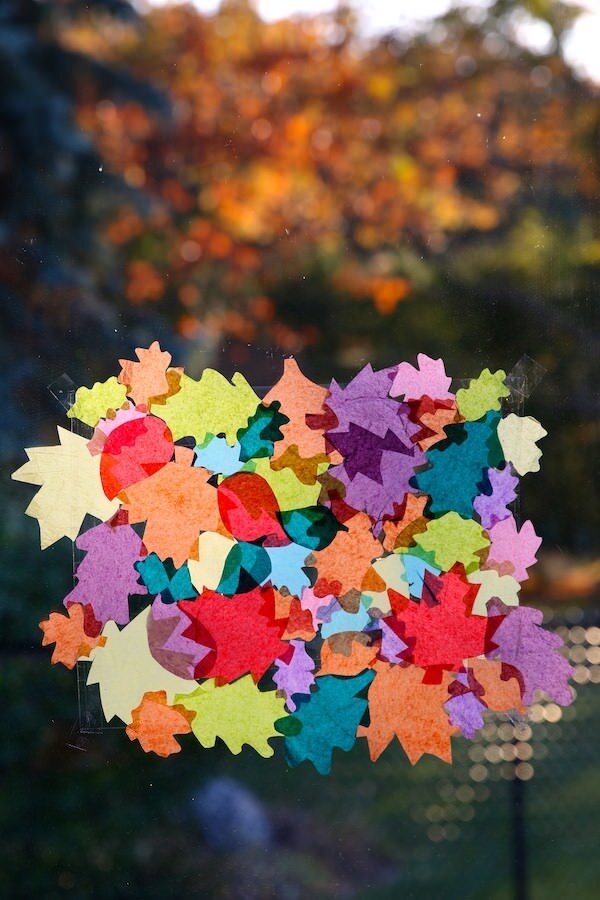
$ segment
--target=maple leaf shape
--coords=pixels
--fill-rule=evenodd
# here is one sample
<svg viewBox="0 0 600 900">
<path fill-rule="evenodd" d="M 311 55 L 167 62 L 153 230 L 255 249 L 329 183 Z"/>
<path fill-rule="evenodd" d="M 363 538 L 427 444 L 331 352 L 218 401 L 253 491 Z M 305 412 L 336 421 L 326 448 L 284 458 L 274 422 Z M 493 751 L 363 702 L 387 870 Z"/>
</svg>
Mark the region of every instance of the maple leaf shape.
<svg viewBox="0 0 600 900">
<path fill-rule="evenodd" d="M 369 690 L 369 726 L 359 726 L 358 737 L 365 737 L 368 741 L 371 760 L 375 761 L 396 736 L 413 766 L 425 752 L 448 762 L 452 761 L 450 737 L 459 730 L 449 723 L 443 704 L 448 700 L 448 687 L 452 677 L 444 672 L 440 684 L 423 683 L 424 671 L 416 666 L 405 667 L 378 662 L 376 668 L 377 674 Z"/>
<path fill-rule="evenodd" d="M 457 407 L 461 415 L 467 420 L 478 420 L 490 410 L 498 411 L 501 407 L 500 399 L 510 395 L 510 390 L 505 384 L 506 373 L 502 370 L 493 373 L 486 367 L 477 378 L 471 379 L 468 387 L 458 390 L 456 396 Z"/>
<path fill-rule="evenodd" d="M 104 625 L 110 618 L 121 625 L 129 622 L 129 594 L 147 594 L 146 587 L 138 583 L 138 573 L 133 565 L 140 560 L 143 546 L 141 539 L 129 525 L 114 525 L 110 523 L 103 523 L 79 535 L 75 546 L 86 554 L 76 569 L 76 586 L 62 601 L 67 608 L 74 603 L 90 604 L 97 620 Z"/>
<path fill-rule="evenodd" d="M 415 475 L 414 482 L 418 489 L 431 497 L 430 512 L 436 514 L 453 511 L 469 519 L 473 513 L 473 500 L 480 492 L 480 485 L 484 479 L 484 473 L 487 468 L 498 464 L 501 460 L 501 450 L 497 437 L 498 413 L 491 412 L 481 421 L 464 423 L 448 426 L 446 431 L 447 440 L 430 448 L 426 454 L 426 461 L 430 463 L 430 468 Z"/>
<path fill-rule="evenodd" d="M 541 544 L 541 538 L 536 534 L 532 523 L 528 519 L 518 531 L 513 515 L 495 524 L 489 531 L 491 544 L 484 568 L 496 570 L 500 575 L 511 574 L 519 583 L 528 579 L 527 568 L 533 565 L 537 559 L 536 554 Z"/>
<path fill-rule="evenodd" d="M 385 590 L 385 583 L 372 569 L 372 561 L 381 554 L 381 543 L 372 535 L 370 518 L 363 513 L 359 513 L 346 522 L 347 531 L 339 531 L 329 545 L 322 550 L 314 551 L 313 555 L 318 573 L 318 580 L 314 588 L 316 595 L 325 597 L 329 593 L 339 598 L 351 590 Z"/>
<path fill-rule="evenodd" d="M 193 467 L 176 461 L 165 465 L 151 476 L 125 489 L 121 495 L 124 509 L 128 512 L 129 522 L 134 523 L 146 522 L 144 533 L 144 544 L 148 551 L 156 553 L 161 560 L 172 558 L 174 565 L 179 568 L 191 555 L 200 531 L 216 531 L 220 521 L 216 488 L 209 484 L 210 472 L 199 467 Z"/>
<path fill-rule="evenodd" d="M 488 486 L 486 492 L 474 498 L 473 506 L 484 528 L 488 530 L 498 522 L 511 515 L 507 505 L 516 499 L 515 487 L 518 483 L 518 478 L 513 475 L 509 464 L 502 470 L 488 469 L 486 475 Z"/>
<path fill-rule="evenodd" d="M 543 691 L 554 699 L 556 703 L 565 706 L 570 705 L 574 698 L 568 682 L 573 673 L 573 669 L 557 649 L 563 645 L 562 639 L 557 635 L 542 628 L 543 614 L 540 610 L 529 607 L 510 608 L 494 635 L 494 647 L 486 654 L 490 660 L 498 659 L 514 668 L 520 673 L 523 701 L 526 705 L 533 704 L 537 690 Z"/>
<path fill-rule="evenodd" d="M 276 670 L 273 676 L 273 681 L 279 690 L 285 694 L 287 708 L 293 712 L 296 708 L 296 703 L 293 698 L 294 694 L 306 695 L 310 693 L 310 688 L 314 681 L 314 675 L 315 663 L 311 656 L 306 652 L 304 640 L 295 639 L 290 641 L 289 649 L 275 662 Z"/>
<path fill-rule="evenodd" d="M 367 430 L 383 438 L 388 430 L 410 443 L 410 435 L 416 430 L 414 424 L 410 423 L 406 415 L 406 408 L 401 404 L 389 398 L 389 390 L 394 369 L 390 368 L 375 372 L 369 363 L 342 389 L 334 379 L 331 383 L 328 396 L 325 402 L 328 409 L 335 415 L 338 424 L 327 430 L 326 437 L 332 431 L 348 431 L 351 422 L 358 424 Z"/>
<path fill-rule="evenodd" d="M 402 655 L 421 668 L 436 667 L 458 670 L 466 658 L 484 653 L 486 645 L 486 636 L 491 620 L 484 617 L 470 615 L 478 587 L 467 582 L 461 574 L 453 571 L 436 576 L 429 572 L 425 573 L 423 599 L 420 603 L 411 600 L 407 602 L 404 608 L 385 620 L 407 644 L 410 649 Z"/>
<path fill-rule="evenodd" d="M 175 701 L 196 714 L 192 724 L 192 731 L 202 746 L 209 748 L 214 747 L 217 737 L 221 738 L 233 754 L 240 753 L 244 744 L 248 744 L 262 757 L 271 757 L 274 751 L 269 743 L 270 739 L 282 736 L 273 725 L 285 715 L 284 700 L 274 691 L 260 691 L 250 676 L 246 676 L 230 684 L 217 686 L 214 681 L 208 681 L 198 686 L 194 692 L 186 695 L 177 695 Z"/>
<path fill-rule="evenodd" d="M 180 752 L 181 747 L 173 735 L 190 733 L 192 729 L 190 724 L 195 717 L 195 713 L 180 705 L 170 706 L 167 701 L 166 691 L 145 692 L 140 706 L 132 711 L 132 721 L 125 729 L 130 740 L 138 740 L 145 752 L 153 752 L 162 757 L 166 757 L 174 753 Z"/>
<path fill-rule="evenodd" d="M 179 391 L 167 399 L 160 409 L 160 416 L 168 425 L 173 435 L 174 441 L 186 436 L 193 436 L 198 444 L 203 444 L 207 436 L 224 434 L 228 444 L 232 446 L 236 443 L 238 430 L 247 426 L 249 417 L 253 416 L 260 401 L 258 397 L 241 373 L 235 373 L 230 382 L 222 375 L 214 370 L 206 368 L 203 372 L 198 382 L 185 374 L 181 376 Z"/>
<path fill-rule="evenodd" d="M 321 775 L 329 774 L 333 752 L 336 747 L 345 751 L 350 750 L 355 743 L 357 728 L 367 707 L 367 699 L 357 695 L 372 682 L 374 673 L 368 670 L 349 678 L 341 678 L 331 675 L 316 678 L 315 683 L 317 689 L 306 698 L 299 697 L 298 707 L 293 717 L 301 726 L 297 734 L 287 734 L 285 742 L 287 760 L 294 766 L 306 760 L 310 761 Z"/>
<path fill-rule="evenodd" d="M 355 509 L 367 513 L 375 523 L 375 530 L 377 530 L 384 517 L 393 514 L 397 506 L 403 503 L 407 493 L 413 490 L 411 483 L 416 468 L 424 463 L 424 457 L 418 447 L 414 446 L 410 453 L 399 453 L 384 451 L 381 457 L 380 476 L 377 481 L 359 473 L 352 480 L 349 476 L 345 465 L 331 467 L 327 474 L 337 479 L 342 486 L 343 499 L 346 504 Z"/>
<path fill-rule="evenodd" d="M 399 363 L 389 392 L 391 397 L 403 397 L 407 400 L 419 399 L 425 395 L 437 400 L 453 399 L 453 395 L 449 390 L 451 378 L 446 375 L 443 359 L 433 359 L 424 354 L 417 354 L 417 368 L 406 362 Z"/>
<path fill-rule="evenodd" d="M 41 549 L 45 549 L 64 536 L 74 541 L 87 514 L 106 521 L 118 510 L 118 502 L 108 500 L 102 489 L 100 477 L 100 458 L 89 454 L 86 439 L 58 426 L 59 446 L 30 448 L 26 450 L 29 461 L 12 474 L 12 479 L 41 486 L 25 513 L 39 521 Z"/>
<path fill-rule="evenodd" d="M 281 402 L 281 411 L 290 421 L 280 427 L 284 437 L 275 445 L 273 459 L 280 459 L 288 449 L 295 445 L 299 458 L 307 459 L 324 453 L 325 449 L 323 430 L 309 427 L 306 418 L 323 414 L 323 404 L 328 391 L 309 380 L 301 371 L 293 358 L 286 358 L 284 362 L 283 375 L 264 397 L 263 403 L 269 404 L 276 400 Z"/>
<path fill-rule="evenodd" d="M 537 420 L 532 417 L 520 417 L 515 414 L 511 413 L 500 421 L 498 428 L 498 436 L 505 459 L 510 462 L 517 473 L 522 476 L 530 472 L 539 472 L 542 453 L 537 446 L 537 442 L 548 433 Z"/>
<path fill-rule="evenodd" d="M 120 359 L 121 370 L 118 376 L 119 383 L 127 386 L 127 394 L 137 406 L 143 405 L 149 407 L 150 398 L 158 398 L 166 395 L 170 389 L 166 373 L 172 358 L 170 353 L 161 350 L 158 340 L 154 341 L 149 348 L 136 348 L 135 353 L 139 362 L 124 359 Z"/>
<path fill-rule="evenodd" d="M 183 635 L 210 649 L 210 653 L 196 665 L 195 678 L 215 678 L 220 682 L 230 682 L 242 675 L 250 672 L 257 681 L 263 676 L 271 664 L 287 650 L 287 645 L 281 639 L 286 624 L 285 620 L 275 619 L 275 607 L 273 589 L 268 585 L 230 598 L 214 591 L 206 590 L 194 601 L 181 601 L 178 606 L 190 618 L 190 625 Z"/>
<path fill-rule="evenodd" d="M 126 724 L 131 721 L 131 711 L 138 706 L 145 692 L 164 690 L 167 694 L 167 699 L 170 704 L 176 692 L 188 692 L 196 685 L 193 680 L 178 677 L 165 669 L 151 656 L 148 640 L 148 620 L 151 607 L 147 607 L 121 630 L 111 620 L 105 625 L 101 635 L 106 639 L 106 646 L 95 648 L 92 653 L 92 662 L 86 684 L 98 684 L 103 712 L 108 723 L 115 715 Z"/>
<path fill-rule="evenodd" d="M 95 622 L 91 608 L 78 604 L 71 604 L 67 614 L 51 613 L 48 620 L 40 622 L 40 627 L 43 632 L 42 647 L 54 643 L 56 645 L 51 658 L 53 664 L 61 663 L 71 670 L 80 658 L 87 657 L 95 647 L 102 647 L 106 642 L 106 638 L 98 635 L 99 623 Z M 93 631 L 95 635 L 90 635 L 88 631 Z"/>
<path fill-rule="evenodd" d="M 126 388 L 118 383 L 117 378 L 113 376 L 103 382 L 96 382 L 90 390 L 84 386 L 77 389 L 73 406 L 67 412 L 68 418 L 75 418 L 93 427 L 97 425 L 100 419 L 105 419 L 108 413 L 113 413 L 126 403 Z"/>
</svg>

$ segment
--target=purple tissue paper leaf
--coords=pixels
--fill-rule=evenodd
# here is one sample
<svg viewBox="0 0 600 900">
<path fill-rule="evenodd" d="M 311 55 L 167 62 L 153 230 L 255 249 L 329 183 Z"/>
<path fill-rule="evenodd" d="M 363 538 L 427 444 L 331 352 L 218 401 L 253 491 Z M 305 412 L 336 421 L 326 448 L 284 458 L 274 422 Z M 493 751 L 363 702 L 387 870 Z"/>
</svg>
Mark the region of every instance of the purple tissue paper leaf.
<svg viewBox="0 0 600 900">
<path fill-rule="evenodd" d="M 287 707 L 292 713 L 297 708 L 292 695 L 310 695 L 310 689 L 315 680 L 313 674 L 315 667 L 315 662 L 306 650 L 304 641 L 297 639 L 291 639 L 290 644 L 293 649 L 290 659 L 286 661 L 280 658 L 274 662 L 277 670 L 273 676 L 273 680 L 279 690 L 285 693 Z"/>
<path fill-rule="evenodd" d="M 142 540 L 130 525 L 114 525 L 103 523 L 85 532 L 76 539 L 76 547 L 87 553 L 76 569 L 77 584 L 63 601 L 66 608 L 74 603 L 88 604 L 92 606 L 95 618 L 103 624 L 111 619 L 118 624 L 126 624 L 130 620 L 128 599 L 131 594 L 147 594 L 147 588 L 138 582 L 139 574 L 133 565 L 141 559 Z"/>
<path fill-rule="evenodd" d="M 415 468 L 423 464 L 426 458 L 416 444 L 410 453 L 398 453 L 387 451 L 382 452 L 380 469 L 381 481 L 376 481 L 360 473 L 351 479 L 343 464 L 330 468 L 328 474 L 340 481 L 345 487 L 345 502 L 354 509 L 365 512 L 374 519 L 377 526 L 385 515 L 393 515 L 395 511 L 394 504 L 401 505 L 407 493 L 415 490 L 408 481 L 415 473 Z"/>
<path fill-rule="evenodd" d="M 479 517 L 483 527 L 489 529 L 497 523 L 509 517 L 511 513 L 507 507 L 516 497 L 515 489 L 519 479 L 512 474 L 510 463 L 502 470 L 491 468 L 487 470 L 486 477 L 490 487 L 490 492 L 481 494 L 474 499 L 473 506 Z"/>
<path fill-rule="evenodd" d="M 332 432 L 348 432 L 351 422 L 383 438 L 389 430 L 408 446 L 411 436 L 420 427 L 411 422 L 406 414 L 408 408 L 389 397 L 389 391 L 395 368 L 389 368 L 375 372 L 369 363 L 343 388 L 332 379 L 325 405 L 336 415 L 338 423 Z"/>
<path fill-rule="evenodd" d="M 174 603 L 163 603 L 159 594 L 153 602 L 147 623 L 148 643 L 152 657 L 169 672 L 185 679 L 194 679 L 196 667 L 211 649 L 183 635 L 189 628 L 191 619 Z"/>
<path fill-rule="evenodd" d="M 407 362 L 403 362 L 398 365 L 390 391 L 391 397 L 403 397 L 407 400 L 420 399 L 423 395 L 435 400 L 450 399 L 453 395 L 449 390 L 451 378 L 446 375 L 443 359 L 433 359 L 424 354 L 417 354 L 417 368 Z"/>
<path fill-rule="evenodd" d="M 516 668 L 521 675 L 523 703 L 530 706 L 534 701 L 536 691 L 541 690 L 553 698 L 555 702 L 563 706 L 571 704 L 573 700 L 573 694 L 568 682 L 574 670 L 557 650 L 564 643 L 559 636 L 541 627 L 543 616 L 542 611 L 526 606 L 509 609 L 508 613 L 494 634 L 493 641 L 498 647 L 487 654 L 489 659 L 497 659 Z M 493 609 L 502 608 L 497 602 Z"/>
<path fill-rule="evenodd" d="M 447 712 L 450 723 L 458 727 L 466 738 L 473 739 L 477 731 L 483 727 L 484 723 L 482 712 L 486 709 L 485 704 L 481 702 L 474 693 L 469 691 L 452 697 L 444 704 L 444 708 Z"/>
</svg>

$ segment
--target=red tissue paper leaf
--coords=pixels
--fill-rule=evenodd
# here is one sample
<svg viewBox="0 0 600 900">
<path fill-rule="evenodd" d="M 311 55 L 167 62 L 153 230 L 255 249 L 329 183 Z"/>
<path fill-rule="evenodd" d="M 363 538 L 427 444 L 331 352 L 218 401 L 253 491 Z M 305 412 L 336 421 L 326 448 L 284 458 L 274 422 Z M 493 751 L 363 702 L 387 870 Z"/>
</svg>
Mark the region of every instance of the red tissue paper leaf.
<svg viewBox="0 0 600 900">
<path fill-rule="evenodd" d="M 211 650 L 197 665 L 194 674 L 195 678 L 215 678 L 219 684 L 228 683 L 249 672 L 257 682 L 262 677 L 272 663 L 289 648 L 281 638 L 288 621 L 275 618 L 275 598 L 273 588 L 269 585 L 253 589 L 248 593 L 227 597 L 214 591 L 206 590 L 193 601 L 181 601 L 178 606 L 190 619 L 190 627 L 182 634 Z"/>
<path fill-rule="evenodd" d="M 498 617 L 472 616 L 471 611 L 480 586 L 467 583 L 462 566 L 456 566 L 449 572 L 438 576 L 426 571 L 424 582 L 423 599 L 420 603 L 409 599 L 401 610 L 400 604 L 395 604 L 395 615 L 384 620 L 408 644 L 408 648 L 401 657 L 425 669 L 430 667 L 457 671 L 465 659 L 482 654 L 493 646 L 491 638 L 499 623 Z"/>
</svg>

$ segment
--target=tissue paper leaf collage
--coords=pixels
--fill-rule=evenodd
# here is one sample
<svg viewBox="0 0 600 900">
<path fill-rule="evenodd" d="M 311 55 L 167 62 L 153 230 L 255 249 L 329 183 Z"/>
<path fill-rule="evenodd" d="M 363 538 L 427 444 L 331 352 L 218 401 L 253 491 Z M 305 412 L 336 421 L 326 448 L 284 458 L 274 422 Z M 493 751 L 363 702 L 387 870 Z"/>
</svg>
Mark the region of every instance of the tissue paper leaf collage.
<svg viewBox="0 0 600 900">
<path fill-rule="evenodd" d="M 426 753 L 452 761 L 452 740 L 473 739 L 489 711 L 523 715 L 540 690 L 564 706 L 572 702 L 569 665 L 560 652 L 560 638 L 542 628 L 540 611 L 519 605 L 519 591 L 534 564 L 541 541 L 530 521 L 517 522 L 514 509 L 521 477 L 539 470 L 541 424 L 509 410 L 507 375 L 487 369 L 454 392 L 442 360 L 425 356 L 377 371 L 367 364 L 348 384 L 314 385 L 291 358 L 286 360 L 280 380 L 261 398 L 241 373 L 230 380 L 208 368 L 197 381 L 171 365 L 171 356 L 154 342 L 102 383 L 78 389 L 67 416 L 84 424 L 87 438 L 59 426 L 57 446 L 27 449 L 28 460 L 12 477 L 40 487 L 26 511 L 38 521 L 42 549 L 65 537 L 75 542 L 79 560 L 64 608 L 41 623 L 44 645 L 53 645 L 52 663 L 86 666 L 87 690 L 97 691 L 106 722 L 122 721 L 127 736 L 145 751 L 166 757 L 195 742 L 208 749 L 220 741 L 235 755 L 246 745 L 267 758 L 279 747 L 291 766 L 309 761 L 321 775 L 329 772 L 335 754 L 361 743 L 374 762 L 396 740 L 413 765 Z"/>
</svg>

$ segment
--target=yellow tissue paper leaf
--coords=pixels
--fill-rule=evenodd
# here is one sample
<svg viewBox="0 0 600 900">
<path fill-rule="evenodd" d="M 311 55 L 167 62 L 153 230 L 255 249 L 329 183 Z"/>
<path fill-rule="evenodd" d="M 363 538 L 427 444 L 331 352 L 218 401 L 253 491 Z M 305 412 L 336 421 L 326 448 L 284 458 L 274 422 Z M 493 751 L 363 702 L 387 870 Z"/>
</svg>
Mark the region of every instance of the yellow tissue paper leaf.
<svg viewBox="0 0 600 900">
<path fill-rule="evenodd" d="M 501 409 L 500 398 L 509 396 L 510 391 L 503 382 L 507 374 L 502 370 L 493 373 L 486 367 L 477 378 L 470 381 L 468 388 L 458 389 L 456 396 L 457 407 L 461 415 L 468 421 L 473 421 L 482 417 L 486 412 Z"/>
<path fill-rule="evenodd" d="M 120 631 L 115 621 L 107 621 L 101 635 L 106 638 L 106 645 L 91 652 L 92 663 L 86 684 L 99 684 L 100 697 L 105 719 L 109 723 L 115 715 L 127 725 L 131 722 L 132 711 L 137 708 L 146 692 L 165 691 L 170 705 L 176 692 L 189 692 L 196 685 L 195 681 L 181 678 L 164 669 L 152 656 L 148 645 L 147 622 L 151 607 L 147 607 Z"/>
<path fill-rule="evenodd" d="M 472 614 L 483 616 L 488 615 L 487 604 L 490 599 L 499 598 L 505 606 L 518 606 L 520 586 L 519 582 L 511 575 L 501 575 L 494 570 L 478 570 L 468 574 L 467 579 L 470 583 L 481 585 L 473 605 Z"/>
<path fill-rule="evenodd" d="M 198 540 L 198 559 L 189 559 L 187 564 L 192 585 L 200 594 L 204 589 L 215 590 L 221 579 L 227 556 L 237 541 L 215 532 L 207 532 L 201 534 Z"/>
<path fill-rule="evenodd" d="M 540 465 L 539 461 L 543 452 L 537 447 L 536 442 L 546 436 L 547 432 L 535 418 L 529 416 L 521 417 L 511 413 L 499 422 L 497 430 L 498 437 L 505 459 L 510 462 L 517 473 L 522 476 L 530 472 L 536 472 L 540 470 Z"/>
<path fill-rule="evenodd" d="M 268 742 L 270 738 L 281 736 L 274 727 L 274 722 L 287 714 L 285 708 L 285 699 L 273 691 L 260 691 L 251 676 L 247 675 L 230 684 L 216 687 L 213 680 L 203 682 L 192 694 L 178 694 L 174 701 L 197 714 L 191 724 L 193 732 L 203 747 L 214 747 L 217 737 L 221 738 L 233 754 L 240 753 L 244 744 L 248 744 L 262 757 L 271 757 L 274 751 Z"/>
<path fill-rule="evenodd" d="M 179 392 L 168 398 L 163 406 L 153 411 L 168 424 L 175 441 L 185 436 L 192 436 L 201 444 L 209 434 L 214 435 L 224 433 L 227 442 L 231 447 L 236 443 L 238 430 L 247 426 L 248 420 L 255 412 L 259 402 L 259 398 L 241 373 L 235 373 L 230 382 L 218 372 L 208 368 L 203 371 L 201 378 L 197 381 L 184 374 L 181 378 Z"/>
<path fill-rule="evenodd" d="M 480 567 L 481 560 L 477 554 L 489 546 L 490 542 L 481 526 L 473 520 L 463 518 L 457 513 L 453 511 L 445 514 L 440 517 L 429 522 L 425 531 L 414 536 L 414 541 L 422 548 L 433 555 L 433 562 L 440 568 L 447 571 L 457 562 L 462 563 L 468 573 Z"/>
<path fill-rule="evenodd" d="M 91 456 L 84 437 L 74 434 L 59 426 L 57 430 L 60 443 L 54 446 L 31 448 L 26 450 L 29 461 L 11 475 L 14 480 L 42 486 L 26 509 L 26 514 L 39 521 L 41 549 L 45 549 L 64 536 L 73 540 L 77 537 L 85 515 L 89 514 L 103 521 L 108 520 L 119 508 L 118 500 L 108 500 L 103 491 L 100 478 L 100 456 Z"/>
<path fill-rule="evenodd" d="M 314 484 L 305 484 L 300 481 L 294 471 L 290 468 L 275 470 L 270 466 L 270 459 L 266 458 L 254 460 L 245 468 L 258 474 L 268 482 L 274 493 L 281 511 L 300 509 L 310 506 L 316 505 L 321 491 L 321 485 L 318 481 Z M 319 465 L 319 471 L 325 471 L 328 467 L 328 463 Z"/>
<path fill-rule="evenodd" d="M 67 412 L 68 418 L 75 418 L 93 427 L 97 425 L 101 418 L 105 418 L 109 412 L 113 413 L 126 403 L 127 387 L 119 383 L 116 377 L 112 376 L 104 382 L 96 382 L 90 390 L 84 386 L 77 389 L 73 406 Z"/>
</svg>

